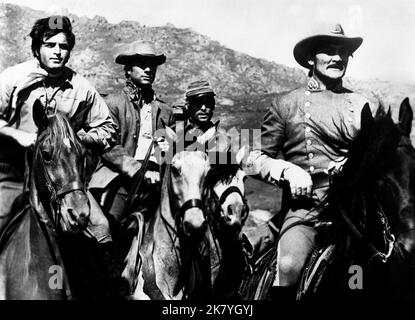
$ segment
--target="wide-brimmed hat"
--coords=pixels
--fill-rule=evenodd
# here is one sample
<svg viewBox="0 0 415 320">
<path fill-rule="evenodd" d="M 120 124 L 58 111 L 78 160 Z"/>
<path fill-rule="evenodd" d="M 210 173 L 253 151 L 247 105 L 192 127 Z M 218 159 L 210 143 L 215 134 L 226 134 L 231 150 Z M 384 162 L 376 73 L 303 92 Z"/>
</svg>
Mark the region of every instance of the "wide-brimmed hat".
<svg viewBox="0 0 415 320">
<path fill-rule="evenodd" d="M 189 84 L 185 94 L 186 99 L 194 99 L 198 97 L 206 95 L 210 95 L 214 96 L 216 95 L 209 82 L 205 80 L 201 80 L 199 81 L 195 81 Z"/>
<path fill-rule="evenodd" d="M 138 61 L 152 61 L 159 65 L 163 64 L 166 60 L 166 56 L 163 54 L 157 53 L 154 44 L 150 41 L 139 41 L 132 43 L 126 51 L 126 52 L 120 54 L 116 57 L 115 62 L 119 64 L 126 65 L 131 65 Z"/>
<path fill-rule="evenodd" d="M 340 44 L 345 46 L 349 51 L 350 55 L 352 54 L 359 48 L 363 41 L 362 37 L 346 37 L 343 29 L 340 24 L 335 24 L 330 30 L 321 32 L 314 35 L 306 38 L 297 43 L 294 48 L 293 53 L 296 60 L 300 65 L 306 68 L 310 69 L 311 67 L 308 61 L 309 56 L 313 53 L 315 49 L 327 44 Z"/>
</svg>

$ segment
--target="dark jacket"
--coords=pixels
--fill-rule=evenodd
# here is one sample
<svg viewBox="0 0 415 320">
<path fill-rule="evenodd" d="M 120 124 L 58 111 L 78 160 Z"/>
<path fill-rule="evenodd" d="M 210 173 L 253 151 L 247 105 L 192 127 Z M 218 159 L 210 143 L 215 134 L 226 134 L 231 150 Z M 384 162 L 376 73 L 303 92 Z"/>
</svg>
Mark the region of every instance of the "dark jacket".
<svg viewBox="0 0 415 320">
<path fill-rule="evenodd" d="M 102 158 L 102 162 L 94 174 L 90 183 L 90 188 L 104 188 L 116 177 L 120 174 L 127 177 L 132 177 L 141 167 L 141 163 L 133 158 L 137 148 L 137 144 L 140 130 L 140 105 L 141 95 L 140 90 L 131 83 L 127 81 L 126 85 L 120 93 L 108 95 L 106 98 L 106 102 L 110 110 L 112 118 L 119 128 L 119 134 L 117 143 L 112 149 L 104 154 Z M 162 101 L 154 96 L 152 103 L 152 128 L 153 132 L 163 128 L 162 122 L 170 126 L 174 126 L 174 116 L 173 109 L 169 107 Z"/>
</svg>

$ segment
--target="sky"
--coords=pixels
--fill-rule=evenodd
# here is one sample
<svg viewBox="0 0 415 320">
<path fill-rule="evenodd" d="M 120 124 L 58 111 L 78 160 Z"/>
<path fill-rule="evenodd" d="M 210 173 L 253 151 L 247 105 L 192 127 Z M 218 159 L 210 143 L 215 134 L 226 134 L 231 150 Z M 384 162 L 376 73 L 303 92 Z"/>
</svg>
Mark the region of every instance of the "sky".
<svg viewBox="0 0 415 320">
<path fill-rule="evenodd" d="M 362 45 L 355 53 L 349 64 L 347 76 L 360 79 L 377 79 L 410 83 L 415 84 L 415 0 L 409 0 L 325 0 L 159 0 L 42 0 L 0 0 L 54 13 L 62 13 L 65 8 L 71 13 L 93 17 L 97 15 L 103 16 L 111 23 L 117 23 L 123 20 L 135 20 L 146 26 L 161 26 L 170 23 L 181 28 L 190 28 L 215 40 L 232 49 L 257 57 L 294 67 L 299 67 L 292 55 L 293 48 L 298 41 L 321 30 L 325 30 L 334 23 L 341 23 L 347 36 L 361 36 L 364 40 Z"/>
</svg>

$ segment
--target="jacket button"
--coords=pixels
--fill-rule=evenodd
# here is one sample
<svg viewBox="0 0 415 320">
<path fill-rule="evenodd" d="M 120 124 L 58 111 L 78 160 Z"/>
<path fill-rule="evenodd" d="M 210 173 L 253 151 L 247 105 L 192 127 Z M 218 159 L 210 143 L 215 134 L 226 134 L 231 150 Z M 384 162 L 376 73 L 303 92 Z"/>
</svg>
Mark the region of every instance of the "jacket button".
<svg viewBox="0 0 415 320">
<path fill-rule="evenodd" d="M 313 159 L 314 158 L 314 154 L 313 153 L 309 153 L 308 156 L 309 159 Z"/>
<path fill-rule="evenodd" d="M 314 166 L 312 166 L 309 168 L 310 172 L 313 172 L 315 170 Z"/>
<path fill-rule="evenodd" d="M 310 95 L 310 91 L 308 90 L 306 90 L 305 93 L 306 96 L 309 96 Z"/>
<path fill-rule="evenodd" d="M 311 128 L 310 127 L 306 127 L 305 130 L 305 132 L 310 133 L 311 132 Z"/>
<path fill-rule="evenodd" d="M 305 116 L 305 118 L 309 119 L 310 117 L 311 119 L 311 114 L 310 113 L 306 113 Z"/>
<path fill-rule="evenodd" d="M 306 142 L 306 143 L 309 147 L 312 143 L 312 142 L 309 138 Z"/>
<path fill-rule="evenodd" d="M 134 139 L 137 139 L 137 135 L 135 133 L 133 136 Z"/>
<path fill-rule="evenodd" d="M 308 107 L 312 104 L 308 101 L 306 102 L 305 103 L 305 107 Z"/>
</svg>

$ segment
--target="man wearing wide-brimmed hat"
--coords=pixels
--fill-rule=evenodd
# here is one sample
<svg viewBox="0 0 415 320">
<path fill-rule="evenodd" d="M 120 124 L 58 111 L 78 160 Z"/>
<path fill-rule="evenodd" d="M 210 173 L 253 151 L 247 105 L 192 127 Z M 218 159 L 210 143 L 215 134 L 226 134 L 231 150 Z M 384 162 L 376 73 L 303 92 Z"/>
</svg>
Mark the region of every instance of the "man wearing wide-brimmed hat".
<svg viewBox="0 0 415 320">
<path fill-rule="evenodd" d="M 344 124 L 350 134 L 354 135 L 360 126 L 360 113 L 367 99 L 343 87 L 342 79 L 347 69 L 349 58 L 359 47 L 364 39 L 357 37 L 353 38 L 345 36 L 342 26 L 337 24 L 327 30 L 298 42 L 294 49 L 294 57 L 299 64 L 309 70 L 310 78 L 306 86 L 278 96 L 274 99 L 271 107 L 265 116 L 262 126 L 261 149 L 253 151 L 245 164 L 266 181 L 277 184 L 283 188 L 282 209 L 273 220 L 281 226 L 277 267 L 277 275 L 272 293 L 285 297 L 295 297 L 294 293 L 304 264 L 314 245 L 315 230 L 311 226 L 297 223 L 309 220 L 319 215 L 313 208 L 323 200 L 329 185 L 329 176 L 333 168 L 338 170 L 342 163 L 330 160 L 328 154 L 332 153 L 336 160 L 335 151 L 328 148 L 313 131 L 313 124 L 318 124 L 340 138 L 338 129 Z M 276 159 L 280 151 L 285 159 Z"/>
<path fill-rule="evenodd" d="M 126 217 L 132 187 L 140 170 L 144 168 L 145 174 L 143 184 L 140 188 L 141 203 L 140 210 L 147 212 L 154 210 L 158 203 L 159 193 L 159 165 L 154 153 L 156 147 L 163 151 L 167 151 L 169 147 L 166 141 L 160 138 L 152 146 L 155 130 L 163 128 L 163 124 L 173 124 L 174 115 L 171 108 L 162 101 L 156 97 L 152 85 L 155 79 L 158 66 L 166 62 L 166 56 L 157 52 L 154 44 L 149 41 L 138 41 L 130 45 L 126 52 L 122 52 L 116 57 L 115 62 L 124 66 L 126 81 L 125 85 L 121 92 L 109 95 L 106 100 L 114 120 L 120 128 L 119 139 L 115 147 L 103 156 L 102 165 L 93 176 L 90 187 L 101 202 L 118 223 L 122 223 Z M 146 156 L 149 151 L 149 160 L 144 163 Z M 143 162 L 147 167 L 142 168 Z"/>
</svg>

